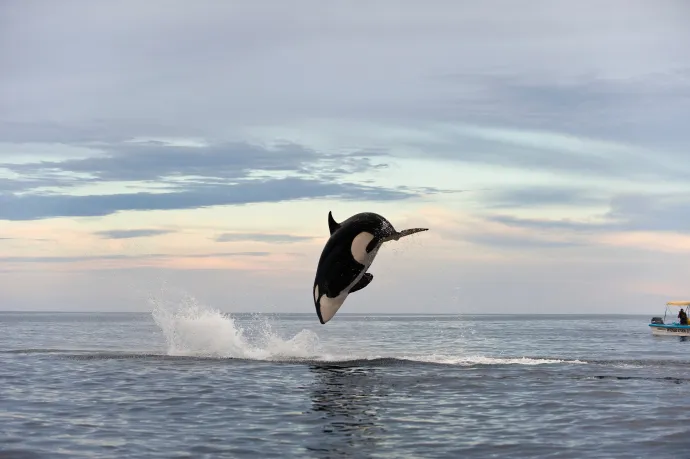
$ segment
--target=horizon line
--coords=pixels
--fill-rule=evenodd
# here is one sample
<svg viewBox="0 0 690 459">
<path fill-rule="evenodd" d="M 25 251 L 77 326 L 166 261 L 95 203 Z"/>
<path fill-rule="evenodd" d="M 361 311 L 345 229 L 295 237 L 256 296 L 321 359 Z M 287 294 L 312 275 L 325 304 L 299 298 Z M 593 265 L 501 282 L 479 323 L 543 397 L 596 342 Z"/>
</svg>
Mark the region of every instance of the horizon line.
<svg viewBox="0 0 690 459">
<path fill-rule="evenodd" d="M 395 313 L 370 313 L 342 312 L 338 315 L 365 316 L 398 316 L 413 315 L 436 316 L 455 316 L 462 315 L 483 316 L 528 315 L 541 315 L 546 316 L 550 315 L 567 316 L 613 316 L 611 315 L 626 316 L 645 315 L 646 313 L 573 313 L 569 312 L 537 313 L 520 312 L 508 313 L 428 313 L 415 312 Z M 0 310 L 0 313 L 47 313 L 68 314 L 87 313 L 110 314 L 149 314 L 153 311 L 119 311 L 79 310 Z M 245 311 L 217 311 L 226 314 L 273 314 L 296 315 L 313 315 L 313 312 L 267 312 Z"/>
</svg>

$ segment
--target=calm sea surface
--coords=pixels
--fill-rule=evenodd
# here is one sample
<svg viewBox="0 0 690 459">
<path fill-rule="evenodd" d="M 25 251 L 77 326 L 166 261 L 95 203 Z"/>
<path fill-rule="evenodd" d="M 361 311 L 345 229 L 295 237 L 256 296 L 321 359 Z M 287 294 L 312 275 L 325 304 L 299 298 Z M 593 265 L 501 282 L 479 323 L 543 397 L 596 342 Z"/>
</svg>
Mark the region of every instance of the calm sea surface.
<svg viewBox="0 0 690 459">
<path fill-rule="evenodd" d="M 0 313 L 0 456 L 4 458 L 121 457 L 171 458 L 184 457 L 288 458 L 373 457 L 457 458 L 461 457 L 690 458 L 690 342 L 678 337 L 652 337 L 647 326 L 651 316 L 361 316 L 340 313 L 324 327 L 314 315 L 225 315 L 188 303 L 173 307 L 158 305 L 153 314 Z"/>
</svg>

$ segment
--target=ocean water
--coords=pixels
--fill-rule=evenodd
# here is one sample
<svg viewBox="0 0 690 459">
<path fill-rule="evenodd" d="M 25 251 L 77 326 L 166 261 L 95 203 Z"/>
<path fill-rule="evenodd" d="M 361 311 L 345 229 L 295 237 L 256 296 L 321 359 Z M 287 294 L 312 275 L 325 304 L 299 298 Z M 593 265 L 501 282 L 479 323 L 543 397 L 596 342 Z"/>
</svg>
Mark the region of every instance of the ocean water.
<svg viewBox="0 0 690 459">
<path fill-rule="evenodd" d="M 647 316 L 518 316 L 348 315 L 345 309 L 326 325 L 319 324 L 315 313 L 275 315 L 223 314 L 187 299 L 152 302 L 152 313 L 0 313 L 0 458 L 123 457 L 168 458 L 331 458 L 335 457 L 456 458 L 460 457 L 561 458 L 690 458 L 690 414 L 687 407 L 690 394 L 690 343 L 680 338 L 650 336 Z"/>
</svg>

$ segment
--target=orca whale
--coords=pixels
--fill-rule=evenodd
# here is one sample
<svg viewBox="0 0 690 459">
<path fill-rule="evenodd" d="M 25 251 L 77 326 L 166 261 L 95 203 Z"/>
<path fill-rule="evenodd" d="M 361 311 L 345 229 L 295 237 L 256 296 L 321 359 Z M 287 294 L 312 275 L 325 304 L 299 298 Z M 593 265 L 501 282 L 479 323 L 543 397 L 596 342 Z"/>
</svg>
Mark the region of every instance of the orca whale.
<svg viewBox="0 0 690 459">
<path fill-rule="evenodd" d="M 398 232 L 389 221 L 380 215 L 369 212 L 359 213 L 337 224 L 329 210 L 328 221 L 330 236 L 324 247 L 317 267 L 313 289 L 313 297 L 317 315 L 322 325 L 332 319 L 349 294 L 365 288 L 373 279 L 373 275 L 367 271 L 383 243 L 428 230 L 428 228 L 414 228 Z"/>
</svg>

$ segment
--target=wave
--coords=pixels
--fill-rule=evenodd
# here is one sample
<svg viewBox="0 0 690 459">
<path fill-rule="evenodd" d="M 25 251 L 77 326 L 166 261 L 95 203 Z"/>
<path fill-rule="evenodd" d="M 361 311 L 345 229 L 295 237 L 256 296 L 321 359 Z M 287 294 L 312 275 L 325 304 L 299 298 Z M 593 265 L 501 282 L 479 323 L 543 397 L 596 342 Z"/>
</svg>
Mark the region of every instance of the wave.
<svg viewBox="0 0 690 459">
<path fill-rule="evenodd" d="M 282 337 L 274 330 L 266 317 L 256 315 L 252 324 L 243 326 L 231 316 L 220 311 L 200 304 L 192 296 L 184 295 L 180 298 L 166 299 L 162 294 L 155 298 L 150 298 L 153 318 L 166 340 L 168 356 L 249 360 L 280 362 L 368 362 L 388 360 L 399 362 L 407 361 L 414 362 L 467 366 L 480 365 L 531 365 L 569 363 L 585 363 L 577 360 L 565 360 L 549 358 L 511 358 L 476 356 L 443 355 L 439 354 L 425 355 L 363 355 L 355 353 L 343 354 L 342 351 L 330 352 L 321 345 L 318 335 L 310 330 L 302 330 L 288 340 Z"/>
<path fill-rule="evenodd" d="M 346 351 L 336 345 L 328 346 L 321 343 L 317 334 L 311 330 L 303 329 L 286 337 L 275 329 L 266 315 L 243 316 L 238 318 L 198 303 L 195 298 L 185 294 L 170 295 L 169 288 L 150 298 L 151 315 L 165 343 L 162 349 L 157 345 L 138 350 L 91 348 L 69 349 L 39 348 L 0 350 L 0 354 L 45 354 L 82 360 L 91 359 L 133 359 L 244 362 L 259 362 L 317 364 L 321 365 L 358 366 L 416 365 L 420 364 L 470 367 L 515 365 L 526 366 L 549 365 L 590 365 L 630 369 L 652 366 L 674 366 L 684 363 L 677 360 L 645 359 L 604 360 L 547 355 L 536 356 L 472 355 L 451 351 L 422 351 L 417 354 L 413 351 L 357 349 Z"/>
<path fill-rule="evenodd" d="M 284 339 L 275 332 L 266 318 L 256 318 L 250 329 L 245 329 L 230 316 L 223 313 L 218 310 L 200 305 L 194 298 L 186 296 L 180 301 L 166 301 L 160 298 L 150 299 L 153 307 L 152 314 L 154 321 L 160 329 L 166 341 L 168 355 L 177 356 L 189 356 L 262 360 L 288 358 L 308 358 L 321 354 L 318 335 L 308 330 L 302 330 L 290 339 Z"/>
<path fill-rule="evenodd" d="M 182 353 L 122 350 L 118 351 L 98 349 L 24 348 L 26 349 L 0 349 L 0 354 L 29 355 L 33 354 L 46 355 L 76 360 L 134 360 L 197 362 L 213 362 L 217 364 L 255 363 L 278 364 L 297 364 L 345 367 L 380 367 L 417 365 L 474 367 L 516 365 L 532 366 L 539 365 L 588 365 L 595 368 L 629 369 L 659 367 L 686 368 L 690 365 L 690 361 L 647 359 L 621 360 L 601 359 L 573 359 L 538 356 L 510 357 L 475 356 L 435 354 L 427 355 L 345 355 L 338 356 L 328 355 L 282 355 L 274 349 L 270 350 L 262 349 L 259 356 L 254 355 L 246 356 L 213 355 L 208 353 L 187 351 Z M 580 378 L 609 379 L 649 379 L 648 377 L 589 374 Z M 303 350 L 294 354 L 306 354 Z M 668 379 L 664 377 L 650 379 Z"/>
<path fill-rule="evenodd" d="M 519 358 L 501 358 L 478 356 L 469 357 L 465 356 L 438 355 L 402 356 L 347 356 L 337 357 L 311 356 L 301 357 L 271 356 L 262 358 L 203 355 L 195 355 L 189 352 L 182 354 L 174 354 L 147 352 L 83 350 L 69 349 L 15 349 L 0 351 L 4 354 L 52 354 L 65 358 L 77 360 L 127 360 L 132 359 L 186 361 L 209 361 L 233 363 L 246 362 L 255 362 L 297 364 L 330 364 L 342 366 L 391 366 L 420 364 L 466 366 L 564 364 L 586 364 L 586 361 L 523 357 Z"/>
<path fill-rule="evenodd" d="M 502 358 L 479 356 L 472 356 L 432 355 L 430 356 L 404 356 L 399 359 L 430 363 L 434 363 L 466 366 L 489 365 L 531 365 L 554 364 L 568 363 L 569 364 L 584 364 L 588 362 L 579 360 L 544 358 L 534 358 L 526 357 L 512 358 L 508 357 Z"/>
</svg>

